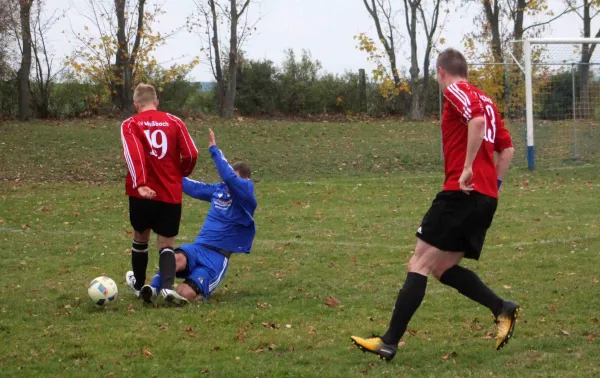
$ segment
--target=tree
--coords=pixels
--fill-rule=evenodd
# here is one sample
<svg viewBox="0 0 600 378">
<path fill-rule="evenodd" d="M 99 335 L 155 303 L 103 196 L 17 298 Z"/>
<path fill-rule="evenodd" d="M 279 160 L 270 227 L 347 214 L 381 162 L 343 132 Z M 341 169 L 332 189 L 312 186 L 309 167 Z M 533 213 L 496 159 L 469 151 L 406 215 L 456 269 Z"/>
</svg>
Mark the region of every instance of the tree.
<svg viewBox="0 0 600 378">
<path fill-rule="evenodd" d="M 46 36 L 51 29 L 62 16 L 56 9 L 50 16 L 46 16 L 44 12 L 44 4 L 42 0 L 38 0 L 36 6 L 32 23 L 32 47 L 34 62 L 34 75 L 32 75 L 33 82 L 31 87 L 31 91 L 33 98 L 33 102 L 37 111 L 37 116 L 44 118 L 50 117 L 50 100 L 53 86 L 59 76 L 65 69 L 67 65 L 63 65 L 60 69 L 56 69 L 55 64 L 55 57 L 49 49 L 46 42 Z"/>
<path fill-rule="evenodd" d="M 0 0 L 0 9 L 3 9 L 0 13 L 0 80 L 6 80 L 13 71 L 11 66 L 12 50 L 14 39 L 13 40 L 14 32 L 11 26 L 16 21 L 15 12 L 16 7 L 13 7 L 14 0 Z"/>
<path fill-rule="evenodd" d="M 31 100 L 29 82 L 32 59 L 32 43 L 30 19 L 31 8 L 34 0 L 19 0 L 19 10 L 22 42 L 21 49 L 21 60 L 20 67 L 17 74 L 18 96 L 19 111 L 18 116 L 19 120 L 24 121 L 29 119 L 31 114 Z"/>
<path fill-rule="evenodd" d="M 164 44 L 169 35 L 165 36 L 153 31 L 152 26 L 163 12 L 159 4 L 148 10 L 146 0 L 87 0 L 85 9 L 78 9 L 78 13 L 90 23 L 81 31 L 72 30 L 72 34 L 80 45 L 72 57 L 67 57 L 71 66 L 86 79 L 102 85 L 110 96 L 115 109 L 130 113 L 133 109 L 133 87 L 144 76 L 144 72 L 154 72 L 159 64 L 152 53 L 160 46 Z M 173 64 L 169 70 L 165 70 L 163 80 L 153 83 L 160 93 L 162 83 L 172 81 L 183 72 L 187 72 L 199 62 L 195 57 L 189 64 Z"/>
<path fill-rule="evenodd" d="M 440 15 L 442 0 L 403 0 L 406 31 L 410 41 L 410 79 L 408 84 L 402 80 L 398 72 L 396 55 L 397 43 L 400 36 L 395 26 L 395 15 L 399 12 L 393 9 L 391 0 L 363 0 L 364 5 L 374 22 L 379 40 L 383 46 L 389 65 L 389 71 L 382 61 L 384 57 L 379 51 L 375 42 L 364 33 L 354 38 L 359 40 L 359 49 L 369 54 L 368 60 L 376 63 L 377 67 L 373 72 L 374 80 L 380 83 L 380 89 L 384 97 L 394 96 L 397 100 L 401 91 L 408 90 L 410 95 L 410 118 L 419 120 L 423 118 L 429 88 L 431 53 L 439 37 Z M 426 42 L 422 67 L 423 77 L 420 76 L 421 70 L 418 53 L 419 38 L 423 32 Z"/>
<path fill-rule="evenodd" d="M 425 9 L 425 0 L 404 0 L 404 4 L 406 27 L 410 38 L 411 52 L 410 84 L 411 100 L 411 119 L 420 120 L 424 117 L 424 109 L 429 87 L 430 70 L 431 52 L 436 42 L 441 4 L 442 0 L 433 0 L 431 3 L 431 13 L 428 18 Z M 418 44 L 418 25 L 422 26 L 426 39 L 426 43 L 423 61 L 423 80 L 419 79 Z"/>
<path fill-rule="evenodd" d="M 476 31 L 466 36 L 467 40 L 473 40 L 477 42 L 487 42 L 494 63 L 505 63 L 504 51 L 511 50 L 516 59 L 520 61 L 522 57 L 522 49 L 520 44 L 507 45 L 512 40 L 520 41 L 526 36 L 533 37 L 539 35 L 547 25 L 573 10 L 573 6 L 567 6 L 556 14 L 548 5 L 548 0 L 484 0 L 481 7 L 482 12 L 476 19 Z M 526 25 L 526 18 L 540 20 Z M 474 48 L 474 43 L 469 45 Z"/>
<path fill-rule="evenodd" d="M 217 82 L 217 98 L 219 105 L 219 115 L 224 118 L 232 118 L 234 114 L 240 47 L 256 28 L 257 21 L 250 21 L 248 17 L 248 10 L 251 0 L 194 0 L 197 8 L 197 14 L 188 19 L 188 27 L 201 37 L 203 46 L 202 50 L 210 63 L 214 78 Z M 220 28 L 220 24 L 227 24 L 229 28 L 229 45 L 225 48 L 222 42 L 223 37 Z"/>
<path fill-rule="evenodd" d="M 397 12 L 392 9 L 391 0 L 362 0 L 366 8 L 375 25 L 378 38 L 382 45 L 389 61 L 390 72 L 393 78 L 394 84 L 398 88 L 401 84 L 401 80 L 397 69 L 396 48 L 397 48 L 396 44 L 399 37 L 397 30 L 394 25 L 395 23 L 395 15 Z M 382 27 L 381 18 L 384 22 Z"/>
</svg>

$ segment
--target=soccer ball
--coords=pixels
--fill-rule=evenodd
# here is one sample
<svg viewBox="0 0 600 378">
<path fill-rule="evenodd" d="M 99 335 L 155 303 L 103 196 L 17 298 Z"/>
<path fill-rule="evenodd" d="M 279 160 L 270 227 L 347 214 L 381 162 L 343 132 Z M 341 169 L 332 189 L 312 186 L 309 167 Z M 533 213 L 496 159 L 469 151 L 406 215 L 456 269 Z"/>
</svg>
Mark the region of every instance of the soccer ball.
<svg viewBox="0 0 600 378">
<path fill-rule="evenodd" d="M 102 276 L 96 278 L 89 284 L 88 289 L 88 294 L 93 303 L 98 306 L 105 306 L 114 301 L 118 296 L 118 289 L 116 283 L 111 278 Z"/>
</svg>

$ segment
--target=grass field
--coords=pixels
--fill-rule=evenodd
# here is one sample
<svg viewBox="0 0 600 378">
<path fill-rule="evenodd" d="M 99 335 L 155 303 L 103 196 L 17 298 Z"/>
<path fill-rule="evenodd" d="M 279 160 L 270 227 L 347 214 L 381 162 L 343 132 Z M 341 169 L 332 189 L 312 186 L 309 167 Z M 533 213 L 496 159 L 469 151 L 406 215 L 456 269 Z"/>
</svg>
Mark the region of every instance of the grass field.
<svg viewBox="0 0 600 378">
<path fill-rule="evenodd" d="M 415 243 L 414 232 L 442 181 L 442 163 L 439 156 L 439 130 L 435 122 L 419 124 L 393 122 L 349 123 L 345 124 L 265 122 L 214 125 L 218 143 L 230 160 L 247 159 L 254 168 L 259 206 L 256 217 L 258 231 L 252 254 L 233 258 L 226 278 L 209 301 L 182 308 L 142 305 L 126 288 L 123 277 L 130 265 L 130 233 L 122 179 L 124 172 L 117 122 L 99 120 L 58 123 L 0 123 L 0 237 L 3 251 L 0 263 L 0 376 L 115 376 L 119 377 L 186 376 L 244 377 L 289 376 L 415 376 L 438 377 L 524 376 L 591 377 L 600 375 L 600 314 L 600 222 L 598 218 L 600 187 L 597 165 L 529 172 L 518 166 L 510 171 L 481 262 L 467 262 L 499 295 L 519 302 L 523 309 L 514 340 L 500 353 L 493 349 L 494 322 L 487 310 L 430 279 L 425 300 L 411 324 L 394 362 L 386 363 L 354 349 L 348 336 L 384 332 Z M 99 274 L 114 278 L 120 289 L 119 300 L 106 309 L 95 309 L 87 298 L 86 285 Z M 186 198 L 180 241 L 194 240 L 208 207 Z M 190 124 L 191 133 L 202 152 L 195 179 L 216 180 L 205 146 L 207 124 Z M 325 305 L 330 295 L 341 302 L 337 307 Z M 159 260 L 153 250 L 150 266 L 154 269 Z"/>
</svg>

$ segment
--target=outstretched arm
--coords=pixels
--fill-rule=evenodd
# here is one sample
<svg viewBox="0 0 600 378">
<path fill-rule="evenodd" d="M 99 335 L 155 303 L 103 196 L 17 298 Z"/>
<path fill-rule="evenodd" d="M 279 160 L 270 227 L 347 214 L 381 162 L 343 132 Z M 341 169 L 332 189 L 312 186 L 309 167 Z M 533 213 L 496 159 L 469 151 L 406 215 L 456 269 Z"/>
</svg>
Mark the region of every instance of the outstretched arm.
<svg viewBox="0 0 600 378">
<path fill-rule="evenodd" d="M 183 188 L 183 192 L 190 197 L 205 201 L 210 202 L 214 193 L 216 190 L 217 185 L 213 184 L 208 184 L 201 182 L 192 180 L 188 178 L 183 178 L 182 184 Z"/>
<path fill-rule="evenodd" d="M 209 129 L 209 149 L 219 175 L 229 189 L 232 195 L 243 201 L 247 201 L 255 203 L 257 201 L 254 197 L 253 186 L 249 180 L 238 177 L 233 169 L 221 151 L 216 145 L 215 137 L 213 131 Z"/>
</svg>

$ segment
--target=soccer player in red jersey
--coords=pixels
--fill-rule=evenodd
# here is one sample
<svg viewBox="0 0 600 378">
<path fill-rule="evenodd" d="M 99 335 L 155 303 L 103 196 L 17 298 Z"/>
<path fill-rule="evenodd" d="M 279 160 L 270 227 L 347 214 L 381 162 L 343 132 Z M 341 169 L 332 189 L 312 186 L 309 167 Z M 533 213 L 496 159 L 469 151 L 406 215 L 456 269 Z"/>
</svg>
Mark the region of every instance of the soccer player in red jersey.
<svg viewBox="0 0 600 378">
<path fill-rule="evenodd" d="M 128 172 L 126 179 L 126 193 L 129 197 L 129 207 L 130 221 L 134 231 L 132 250 L 132 271 L 127 272 L 126 281 L 137 296 L 145 283 L 148 260 L 148 244 L 152 230 L 158 235 L 157 242 L 159 250 L 159 268 L 161 272 L 161 293 L 167 302 L 186 303 L 185 299 L 179 296 L 173 288 L 176 271 L 176 261 L 173 249 L 180 225 L 182 194 L 182 178 L 191 174 L 196 164 L 198 153 L 185 125 L 180 119 L 170 114 L 158 111 L 158 101 L 155 89 L 152 85 L 139 84 L 134 91 L 134 103 L 137 114 L 123 122 L 121 126 L 121 138 Z"/>
<path fill-rule="evenodd" d="M 519 306 L 515 303 L 503 300 L 484 284 L 475 273 L 458 265 L 463 258 L 479 259 L 487 230 L 490 226 L 497 206 L 498 188 L 512 158 L 513 151 L 510 136 L 493 101 L 476 87 L 466 81 L 468 66 L 464 56 L 454 49 L 447 49 L 440 54 L 437 61 L 437 78 L 445 99 L 441 123 L 445 172 L 445 180 L 442 192 L 437 195 L 416 233 L 418 240 L 414 253 L 408 264 L 408 272 L 405 282 L 398 295 L 388 330 L 382 337 L 363 338 L 352 336 L 352 340 L 361 350 L 374 353 L 387 360 L 391 360 L 396 354 L 398 343 L 403 335 L 411 318 L 421 304 L 425 294 L 428 277 L 431 274 L 442 283 L 454 288 L 467 297 L 487 307 L 495 315 L 498 326 L 496 349 L 502 348 L 512 335 Z M 494 151 L 499 152 L 498 162 L 494 161 Z M 497 167 L 502 176 L 498 176 Z"/>
</svg>

